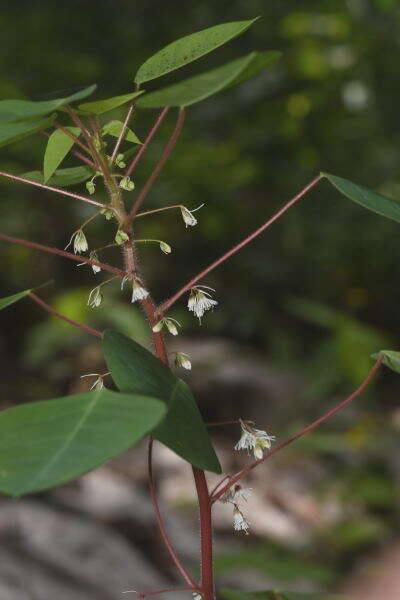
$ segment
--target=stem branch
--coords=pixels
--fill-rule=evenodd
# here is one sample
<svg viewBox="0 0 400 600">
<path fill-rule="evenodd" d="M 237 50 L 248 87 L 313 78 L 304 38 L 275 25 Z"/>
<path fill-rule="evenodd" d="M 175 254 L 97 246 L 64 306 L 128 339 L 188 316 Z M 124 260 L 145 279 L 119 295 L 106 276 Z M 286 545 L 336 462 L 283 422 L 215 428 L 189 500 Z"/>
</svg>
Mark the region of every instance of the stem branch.
<svg viewBox="0 0 400 600">
<path fill-rule="evenodd" d="M 137 164 L 148 147 L 154 136 L 160 127 L 167 114 L 169 110 L 169 107 L 165 107 L 162 111 L 147 136 L 145 141 L 134 158 L 126 171 L 125 176 L 130 176 Z"/>
</svg>

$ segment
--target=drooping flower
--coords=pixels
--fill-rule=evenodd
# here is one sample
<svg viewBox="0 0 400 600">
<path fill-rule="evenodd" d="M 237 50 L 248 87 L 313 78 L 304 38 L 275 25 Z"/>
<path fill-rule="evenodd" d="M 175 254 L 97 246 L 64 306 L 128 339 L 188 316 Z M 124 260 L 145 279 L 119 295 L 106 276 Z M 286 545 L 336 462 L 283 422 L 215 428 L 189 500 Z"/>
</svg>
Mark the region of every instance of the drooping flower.
<svg viewBox="0 0 400 600">
<path fill-rule="evenodd" d="M 247 534 L 250 527 L 250 526 L 249 522 L 247 520 L 240 509 L 236 506 L 235 507 L 233 511 L 233 521 L 234 529 L 237 531 L 243 531 Z"/>
<path fill-rule="evenodd" d="M 252 488 L 242 488 L 238 483 L 234 487 L 229 489 L 219 500 L 223 503 L 229 503 L 237 505 L 241 502 L 247 502 L 248 498 L 252 495 Z"/>
<path fill-rule="evenodd" d="M 252 450 L 256 459 L 261 459 L 263 456 L 264 450 L 271 448 L 273 440 L 275 442 L 275 436 L 270 436 L 266 431 L 257 429 L 251 426 L 251 422 L 239 419 L 242 433 L 239 441 L 235 446 L 235 450 Z"/>
<path fill-rule="evenodd" d="M 160 332 L 165 326 L 169 332 L 170 333 L 175 336 L 179 333 L 177 326 L 181 327 L 180 323 L 175 319 L 165 317 L 161 319 L 153 326 L 152 331 L 155 332 Z"/>
<path fill-rule="evenodd" d="M 132 303 L 137 301 L 138 300 L 142 300 L 147 298 L 149 294 L 147 290 L 143 287 L 140 281 L 137 277 L 133 277 L 132 280 L 132 296 L 131 301 Z"/>
<path fill-rule="evenodd" d="M 181 352 L 176 352 L 174 362 L 176 367 L 181 368 L 183 368 L 187 370 L 191 370 L 192 366 L 189 356 L 185 353 Z"/>
<path fill-rule="evenodd" d="M 103 293 L 102 295 L 100 286 L 97 286 L 90 291 L 87 304 L 92 308 L 96 308 L 100 306 L 102 302 L 103 298 Z"/>
<path fill-rule="evenodd" d="M 97 254 L 96 251 L 91 251 L 89 255 L 90 260 L 99 262 L 99 259 Z M 101 271 L 101 267 L 92 264 L 91 266 L 94 273 L 95 274 L 96 274 Z"/>
<path fill-rule="evenodd" d="M 167 254 L 171 253 L 172 250 L 170 245 L 163 241 L 160 241 L 160 248 L 163 253 Z"/>
<path fill-rule="evenodd" d="M 82 375 L 81 378 L 92 377 L 92 376 L 97 378 L 96 379 L 90 388 L 90 391 L 94 389 L 99 391 L 100 390 L 104 389 L 104 383 L 102 375 L 97 373 L 90 373 L 88 374 Z"/>
<path fill-rule="evenodd" d="M 88 245 L 86 237 L 82 229 L 80 229 L 73 233 L 69 242 L 65 248 L 65 250 L 70 246 L 73 241 L 74 254 L 77 254 L 88 251 Z"/>
<path fill-rule="evenodd" d="M 206 286 L 197 286 L 192 288 L 191 288 L 189 297 L 188 302 L 188 309 L 195 314 L 196 317 L 198 317 L 200 322 L 202 317 L 207 310 L 211 309 L 219 303 L 216 300 L 212 299 L 210 293 L 204 290 L 204 288 L 216 291 Z"/>
<path fill-rule="evenodd" d="M 196 218 L 193 216 L 193 212 L 197 211 L 198 210 L 204 206 L 204 204 L 201 204 L 200 206 L 194 209 L 190 210 L 184 206 L 180 206 L 180 208 L 183 220 L 186 226 L 186 227 L 191 226 L 195 226 L 198 222 Z"/>
</svg>

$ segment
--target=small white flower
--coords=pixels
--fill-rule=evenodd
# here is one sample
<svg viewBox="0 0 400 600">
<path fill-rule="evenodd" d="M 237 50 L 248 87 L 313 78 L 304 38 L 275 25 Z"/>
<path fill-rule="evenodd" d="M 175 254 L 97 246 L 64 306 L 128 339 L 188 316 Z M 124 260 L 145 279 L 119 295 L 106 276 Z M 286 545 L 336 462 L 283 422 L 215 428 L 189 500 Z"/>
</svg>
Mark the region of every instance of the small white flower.
<svg viewBox="0 0 400 600">
<path fill-rule="evenodd" d="M 256 459 L 261 459 L 263 456 L 264 450 L 271 448 L 273 440 L 275 442 L 275 436 L 270 436 L 266 431 L 257 429 L 251 426 L 250 422 L 239 419 L 241 427 L 242 433 L 240 440 L 235 446 L 235 450 L 244 450 L 242 449 L 252 450 Z"/>
<path fill-rule="evenodd" d="M 82 229 L 80 229 L 73 233 L 69 242 L 65 248 L 65 250 L 70 246 L 73 241 L 74 253 L 78 254 L 88 250 L 88 245 L 86 237 Z"/>
<path fill-rule="evenodd" d="M 185 353 L 179 352 L 177 352 L 175 356 L 174 362 L 176 367 L 181 368 L 183 368 L 187 370 L 191 370 L 192 366 L 189 356 Z"/>
<path fill-rule="evenodd" d="M 97 254 L 95 251 L 91 251 L 89 256 L 90 260 L 99 262 L 99 259 Z M 91 265 L 94 274 L 96 274 L 101 271 L 101 267 L 100 267 L 96 265 Z"/>
<path fill-rule="evenodd" d="M 179 333 L 177 326 L 181 327 L 180 323 L 176 320 L 171 318 L 163 318 L 155 324 L 152 329 L 153 332 L 159 332 L 163 329 L 164 325 L 170 333 L 175 336 Z"/>
<path fill-rule="evenodd" d="M 160 244 L 160 248 L 163 253 L 167 254 L 171 253 L 171 249 L 172 250 L 170 245 L 163 241 L 161 241 Z"/>
<path fill-rule="evenodd" d="M 203 600 L 203 599 L 201 594 L 197 592 L 193 592 L 192 594 L 193 596 L 193 600 Z"/>
<path fill-rule="evenodd" d="M 117 245 L 121 245 L 128 241 L 129 239 L 129 238 L 128 234 L 123 231 L 119 229 L 116 234 L 115 237 L 115 243 L 116 241 Z"/>
<path fill-rule="evenodd" d="M 195 209 L 191 210 L 187 209 L 184 205 L 180 206 L 182 217 L 186 226 L 186 227 L 191 226 L 195 226 L 198 222 L 196 218 L 193 216 L 193 212 L 197 211 L 198 210 L 204 206 L 204 204 L 201 204 L 200 206 Z"/>
<path fill-rule="evenodd" d="M 252 495 L 252 488 L 243 488 L 238 484 L 231 488 L 219 499 L 223 503 L 230 503 L 236 505 L 242 501 L 247 502 L 248 498 Z"/>
<path fill-rule="evenodd" d="M 207 310 L 211 309 L 219 303 L 216 300 L 212 299 L 210 293 L 201 288 L 203 288 L 207 286 L 195 286 L 190 291 L 190 295 L 188 301 L 188 309 L 195 314 L 196 317 L 198 317 L 200 322 L 202 317 Z M 212 289 L 211 287 L 206 289 Z"/>
<path fill-rule="evenodd" d="M 248 522 L 243 514 L 237 506 L 236 505 L 233 511 L 234 529 L 238 531 L 244 531 L 246 534 L 248 531 L 250 526 Z"/>
<path fill-rule="evenodd" d="M 137 277 L 132 278 L 132 296 L 131 301 L 132 303 L 138 300 L 142 300 L 148 297 L 149 294 L 147 290 L 143 287 L 141 283 Z"/>
<path fill-rule="evenodd" d="M 96 379 L 91 387 L 90 386 L 90 391 L 94 389 L 97 390 L 102 390 L 104 387 L 104 383 L 103 378 L 101 374 L 95 373 L 89 373 L 91 374 L 86 374 L 81 376 L 81 378 L 90 377 L 96 377 Z"/>
<path fill-rule="evenodd" d="M 91 290 L 92 291 L 89 293 L 87 305 L 95 309 L 101 305 L 103 299 L 103 295 L 101 292 L 100 286 L 98 286 Z"/>
</svg>

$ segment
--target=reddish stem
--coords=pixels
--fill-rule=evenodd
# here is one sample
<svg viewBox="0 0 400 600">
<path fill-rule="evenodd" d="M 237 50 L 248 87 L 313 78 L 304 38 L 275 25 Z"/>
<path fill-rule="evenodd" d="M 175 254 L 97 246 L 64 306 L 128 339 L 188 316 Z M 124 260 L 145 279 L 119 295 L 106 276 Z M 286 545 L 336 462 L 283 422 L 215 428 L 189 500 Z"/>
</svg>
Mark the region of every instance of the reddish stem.
<svg viewBox="0 0 400 600">
<path fill-rule="evenodd" d="M 204 471 L 194 466 L 192 468 L 199 502 L 200 520 L 201 556 L 201 584 L 203 600 L 212 600 L 214 596 L 213 565 L 213 552 L 211 503 Z"/>
<path fill-rule="evenodd" d="M 165 589 L 147 593 L 134 592 L 138 594 L 138 595 L 136 600 L 141 600 L 145 598 L 157 595 L 164 593 L 167 593 L 179 591 L 201 591 L 197 586 L 195 587 L 189 587 L 173 588 Z M 126 592 L 124 593 L 128 593 L 130 592 Z"/>
<path fill-rule="evenodd" d="M 179 138 L 185 119 L 185 108 L 180 108 L 175 128 L 156 166 L 152 172 L 131 210 L 129 216 L 129 220 L 133 219 L 139 210 L 152 187 L 156 181 L 162 169 L 172 152 Z"/>
<path fill-rule="evenodd" d="M 213 503 L 217 500 L 229 489 L 257 466 L 267 460 L 275 454 L 290 444 L 314 429 L 332 417 L 347 406 L 365 390 L 379 369 L 384 358 L 382 355 L 375 364 L 359 387 L 348 397 L 334 408 L 328 411 L 322 416 L 286 440 L 276 446 L 262 458 L 255 461 L 250 465 L 229 479 L 228 483 L 215 494 L 212 496 L 211 501 Z"/>
<path fill-rule="evenodd" d="M 56 122 L 55 121 L 55 125 L 57 129 L 61 131 L 68 137 L 72 140 L 75 141 L 73 142 L 82 148 L 80 149 L 82 149 L 90 155 L 91 155 L 90 149 L 82 142 L 81 142 L 77 136 L 76 136 L 71 132 L 60 124 Z"/>
<path fill-rule="evenodd" d="M 103 338 L 102 333 L 92 328 L 87 326 L 67 317 L 56 310 L 46 303 L 39 297 L 35 293 L 31 292 L 27 295 L 45 310 L 53 315 L 66 322 L 98 338 Z"/>
<path fill-rule="evenodd" d="M 148 134 L 145 141 L 134 158 L 126 171 L 125 176 L 130 176 L 137 164 L 148 147 L 154 136 L 160 127 L 166 116 L 169 110 L 169 107 L 165 107 L 162 111 Z"/>
<path fill-rule="evenodd" d="M 68 258 L 77 262 L 83 262 L 95 266 L 99 266 L 103 270 L 117 275 L 123 277 L 127 274 L 121 270 L 104 263 L 99 262 L 64 251 L 22 239 L 13 237 L 0 233 L 0 240 L 40 250 L 61 256 L 65 258 Z"/>
<path fill-rule="evenodd" d="M 101 203 L 89 198 L 70 192 L 61 189 L 37 182 L 18 176 L 7 173 L 0 171 L 0 175 L 20 182 L 28 184 L 53 192 L 63 195 L 71 197 L 99 207 L 103 207 L 105 206 Z"/>
<path fill-rule="evenodd" d="M 297 202 L 322 179 L 322 175 L 319 175 L 310 182 L 306 187 L 287 203 L 276 213 L 260 227 L 223 255 L 212 263 L 189 281 L 170 298 L 160 305 L 158 309 L 158 314 L 166 311 L 186 292 L 192 288 L 197 282 L 205 277 L 209 273 L 257 237 L 262 233 L 277 220 L 292 206 Z"/>
</svg>

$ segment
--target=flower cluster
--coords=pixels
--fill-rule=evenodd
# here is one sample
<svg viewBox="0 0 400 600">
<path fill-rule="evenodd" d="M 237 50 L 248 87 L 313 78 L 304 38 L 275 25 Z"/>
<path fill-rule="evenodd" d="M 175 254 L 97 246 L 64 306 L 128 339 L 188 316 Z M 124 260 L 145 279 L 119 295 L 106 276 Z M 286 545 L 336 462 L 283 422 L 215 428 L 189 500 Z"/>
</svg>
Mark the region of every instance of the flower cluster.
<svg viewBox="0 0 400 600">
<path fill-rule="evenodd" d="M 242 433 L 239 441 L 235 446 L 235 450 L 239 451 L 244 449 L 248 450 L 252 450 L 256 459 L 261 459 L 263 456 L 264 450 L 270 449 L 273 441 L 275 441 L 275 436 L 269 435 L 266 431 L 257 429 L 252 426 L 252 422 L 239 419 Z"/>
</svg>

